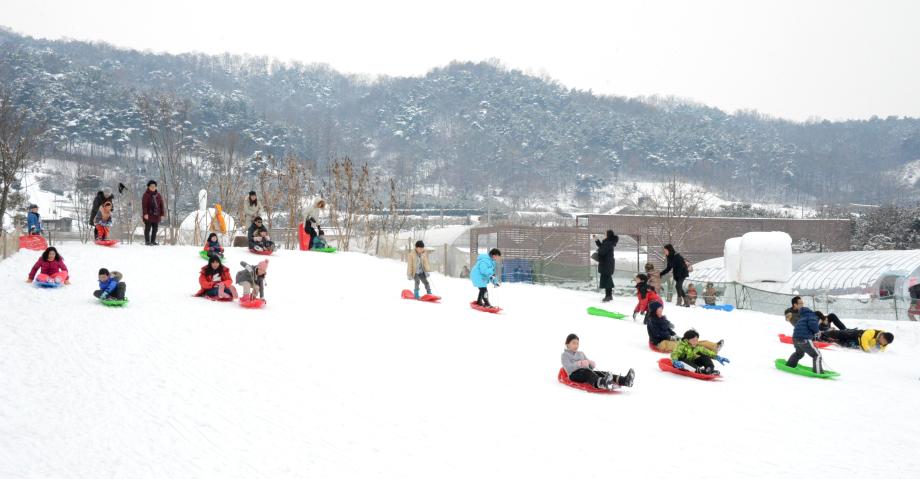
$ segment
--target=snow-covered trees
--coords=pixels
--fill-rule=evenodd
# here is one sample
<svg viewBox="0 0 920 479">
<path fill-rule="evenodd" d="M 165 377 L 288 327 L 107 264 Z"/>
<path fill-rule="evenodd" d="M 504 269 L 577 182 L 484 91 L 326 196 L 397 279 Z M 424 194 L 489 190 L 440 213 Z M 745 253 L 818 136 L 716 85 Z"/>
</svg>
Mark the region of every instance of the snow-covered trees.
<svg viewBox="0 0 920 479">
<path fill-rule="evenodd" d="M 852 241 L 852 249 L 859 250 L 920 249 L 920 205 L 904 207 L 889 204 L 882 206 L 855 219 L 855 229 Z"/>
<path fill-rule="evenodd" d="M 15 104 L 9 90 L 0 89 L 0 230 L 3 230 L 3 223 L 10 196 L 12 186 L 19 180 L 26 167 L 38 160 L 37 154 L 42 134 L 45 132 L 45 123 L 34 115 L 30 110 Z"/>
</svg>

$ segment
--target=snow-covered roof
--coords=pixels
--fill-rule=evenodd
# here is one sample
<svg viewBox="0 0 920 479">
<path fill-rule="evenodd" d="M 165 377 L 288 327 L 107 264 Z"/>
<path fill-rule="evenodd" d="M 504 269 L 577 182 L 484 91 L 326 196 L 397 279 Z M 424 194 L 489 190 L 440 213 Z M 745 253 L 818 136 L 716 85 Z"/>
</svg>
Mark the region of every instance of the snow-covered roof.
<svg viewBox="0 0 920 479">
<path fill-rule="evenodd" d="M 845 293 L 865 292 L 877 285 L 884 275 L 892 275 L 901 277 L 920 276 L 920 250 L 885 250 L 824 253 L 807 253 L 793 255 L 792 268 L 793 272 L 789 280 L 784 283 L 759 283 L 751 286 L 778 292 L 789 292 L 822 291 Z M 694 264 L 690 279 L 696 281 L 727 282 L 723 257 L 707 260 Z"/>
</svg>

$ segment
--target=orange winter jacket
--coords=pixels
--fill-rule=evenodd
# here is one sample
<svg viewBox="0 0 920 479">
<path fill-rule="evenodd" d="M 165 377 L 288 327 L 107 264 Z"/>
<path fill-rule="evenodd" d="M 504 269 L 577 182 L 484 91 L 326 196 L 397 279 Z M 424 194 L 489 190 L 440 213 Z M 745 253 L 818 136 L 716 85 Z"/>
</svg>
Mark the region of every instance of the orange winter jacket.
<svg viewBox="0 0 920 479">
<path fill-rule="evenodd" d="M 211 277 L 206 276 L 205 272 L 209 266 L 203 266 L 199 276 L 199 282 L 201 289 L 197 292 L 195 296 L 199 296 L 203 295 L 205 291 L 214 287 L 221 283 L 228 287 L 231 287 L 233 283 L 231 278 L 229 269 L 225 266 L 221 266 L 220 281 L 215 282 Z"/>
</svg>

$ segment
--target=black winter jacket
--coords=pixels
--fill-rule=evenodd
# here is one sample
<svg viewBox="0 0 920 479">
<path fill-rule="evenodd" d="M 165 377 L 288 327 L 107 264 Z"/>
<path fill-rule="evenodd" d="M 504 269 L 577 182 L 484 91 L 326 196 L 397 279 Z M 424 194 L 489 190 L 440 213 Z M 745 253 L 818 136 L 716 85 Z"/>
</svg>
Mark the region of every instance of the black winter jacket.
<svg viewBox="0 0 920 479">
<path fill-rule="evenodd" d="M 676 253 L 668 256 L 667 266 L 660 274 L 661 277 L 673 270 L 673 276 L 675 281 L 686 279 L 689 275 L 689 273 L 686 262 L 680 254 Z"/>
<path fill-rule="evenodd" d="M 614 249 L 618 242 L 619 237 L 615 235 L 611 238 L 605 238 L 603 241 L 595 240 L 597 246 L 598 266 L 598 273 L 606 275 L 613 275 L 615 268 L 615 264 Z"/>
</svg>

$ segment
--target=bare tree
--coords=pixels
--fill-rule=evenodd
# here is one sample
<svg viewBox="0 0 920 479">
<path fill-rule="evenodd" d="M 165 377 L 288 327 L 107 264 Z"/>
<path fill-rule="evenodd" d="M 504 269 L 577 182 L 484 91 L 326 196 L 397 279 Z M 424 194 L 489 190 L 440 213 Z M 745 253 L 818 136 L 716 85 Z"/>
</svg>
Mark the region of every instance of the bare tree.
<svg viewBox="0 0 920 479">
<path fill-rule="evenodd" d="M 643 214 L 656 217 L 655 225 L 647 231 L 650 239 L 660 245 L 671 243 L 678 249 L 686 242 L 692 238 L 698 237 L 702 232 L 697 230 L 693 218 L 699 217 L 705 205 L 705 192 L 696 186 L 680 181 L 676 177 L 672 177 L 665 182 L 660 184 L 651 191 L 640 193 L 636 201 L 630 201 L 631 205 Z"/>
<path fill-rule="evenodd" d="M 337 231 L 340 249 L 348 250 L 353 235 L 367 218 L 368 214 L 373 203 L 372 186 L 370 182 L 370 172 L 366 163 L 357 170 L 350 158 L 346 157 L 341 160 L 335 159 L 331 165 L 331 183 L 328 189 L 328 203 L 330 207 L 330 222 Z"/>
<path fill-rule="evenodd" d="M 191 146 L 189 136 L 190 124 L 188 120 L 189 103 L 169 95 L 161 95 L 155 98 L 149 95 L 144 95 L 137 98 L 137 104 L 146 133 L 152 156 L 157 165 L 165 187 L 163 192 L 168 206 L 165 212 L 168 222 L 169 243 L 176 244 L 178 235 L 178 201 L 188 185 L 188 169 L 185 160 Z"/>
<path fill-rule="evenodd" d="M 10 196 L 10 190 L 17 178 L 26 168 L 39 160 L 34 154 L 38 149 L 41 138 L 46 130 L 46 124 L 32 117 L 29 111 L 14 105 L 9 91 L 3 89 L 0 93 L 0 230 L 2 230 L 3 223 Z"/>
<path fill-rule="evenodd" d="M 239 149 L 240 140 L 238 131 L 227 130 L 217 133 L 213 133 L 209 136 L 202 154 L 209 164 L 210 168 L 210 174 L 208 184 L 208 191 L 217 191 L 217 202 L 221 202 L 224 212 L 229 212 L 237 209 L 238 218 L 242 218 L 242 211 L 243 199 L 241 195 L 243 188 L 243 167 Z"/>
</svg>

